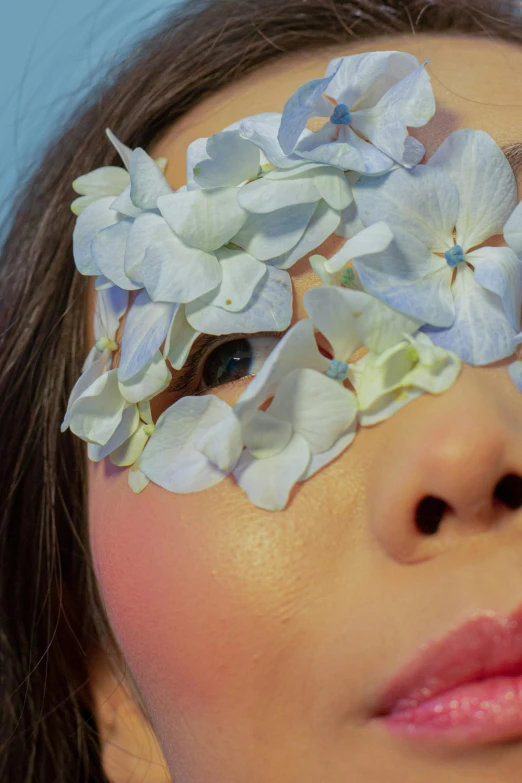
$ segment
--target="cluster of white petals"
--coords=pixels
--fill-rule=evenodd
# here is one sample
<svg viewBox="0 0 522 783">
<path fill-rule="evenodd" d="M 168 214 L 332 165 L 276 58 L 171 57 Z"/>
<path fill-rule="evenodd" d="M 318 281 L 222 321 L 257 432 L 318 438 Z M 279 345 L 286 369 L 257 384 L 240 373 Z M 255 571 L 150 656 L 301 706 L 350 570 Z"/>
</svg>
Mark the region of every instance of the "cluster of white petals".
<svg viewBox="0 0 522 783">
<path fill-rule="evenodd" d="M 394 51 L 360 54 L 332 60 L 325 75 L 299 87 L 280 113 L 264 113 L 243 119 L 211 137 L 195 140 L 187 150 L 187 185 L 174 191 L 165 177 L 166 159 L 153 160 L 142 148 L 131 149 L 107 131 L 125 167 L 106 166 L 77 178 L 72 185 L 79 196 L 70 206 L 77 217 L 73 238 L 74 263 L 81 274 L 95 277 L 97 299 L 94 323 L 95 341 L 70 396 L 62 426 L 88 443 L 88 458 L 129 468 L 129 486 L 140 493 L 150 481 L 175 493 L 198 492 L 232 475 L 254 505 L 267 510 L 283 510 L 296 484 L 308 479 L 350 447 L 360 428 L 381 423 L 423 393 L 440 394 L 455 384 L 463 361 L 481 366 L 515 355 L 522 340 L 522 204 L 518 204 L 515 177 L 502 151 L 486 133 L 469 129 L 453 132 L 424 165 L 424 147 L 407 129 L 427 124 L 436 109 L 427 67 L 412 55 Z M 232 407 L 215 394 L 180 397 L 153 422 L 150 401 L 170 385 L 173 370 L 182 371 L 200 335 L 250 335 L 286 332 Z M 293 299 L 289 268 L 306 256 L 322 283 L 303 294 L 307 317 L 292 325 Z M 333 234 L 346 240 L 330 259 L 313 253 Z M 508 368 L 511 377 L 522 392 L 522 362 L 517 356 Z"/>
</svg>

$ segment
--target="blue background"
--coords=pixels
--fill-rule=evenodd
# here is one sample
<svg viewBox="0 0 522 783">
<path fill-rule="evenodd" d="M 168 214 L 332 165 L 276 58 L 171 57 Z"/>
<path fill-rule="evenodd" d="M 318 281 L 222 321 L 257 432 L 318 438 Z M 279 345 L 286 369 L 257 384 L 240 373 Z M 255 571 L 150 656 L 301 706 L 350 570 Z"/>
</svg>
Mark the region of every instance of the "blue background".
<svg viewBox="0 0 522 783">
<path fill-rule="evenodd" d="M 95 81 L 124 48 L 140 38 L 172 8 L 179 4 L 179 0 L 6 0 L 0 14 L 0 217 L 4 216 L 20 171 L 59 126 L 60 117 L 77 105 L 81 94 L 78 90 L 91 80 Z"/>
</svg>

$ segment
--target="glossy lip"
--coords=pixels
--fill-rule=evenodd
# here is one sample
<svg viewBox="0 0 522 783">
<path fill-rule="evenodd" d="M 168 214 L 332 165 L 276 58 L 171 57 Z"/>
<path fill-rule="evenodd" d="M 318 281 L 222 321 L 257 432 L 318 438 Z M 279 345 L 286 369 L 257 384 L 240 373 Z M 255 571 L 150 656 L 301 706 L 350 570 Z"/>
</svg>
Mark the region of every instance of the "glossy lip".
<svg viewBox="0 0 522 783">
<path fill-rule="evenodd" d="M 387 717 L 414 708 L 427 701 L 459 686 L 496 677 L 522 675 L 522 605 L 509 616 L 500 615 L 492 611 L 483 612 L 473 617 L 463 625 L 439 641 L 423 646 L 414 658 L 399 671 L 379 697 L 375 717 Z"/>
</svg>

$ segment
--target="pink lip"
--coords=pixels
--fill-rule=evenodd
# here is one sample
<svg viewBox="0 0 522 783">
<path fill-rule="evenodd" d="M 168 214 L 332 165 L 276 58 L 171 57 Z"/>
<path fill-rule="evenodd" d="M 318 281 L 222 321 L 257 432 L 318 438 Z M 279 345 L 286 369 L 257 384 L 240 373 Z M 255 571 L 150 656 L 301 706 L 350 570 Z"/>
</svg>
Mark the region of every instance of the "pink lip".
<svg viewBox="0 0 522 783">
<path fill-rule="evenodd" d="M 452 738 L 460 742 L 490 742 L 522 736 L 522 606 L 508 617 L 487 612 L 473 618 L 441 640 L 430 645 L 411 660 L 387 686 L 378 703 L 377 718 L 382 719 L 389 730 L 413 736 L 445 740 Z"/>
</svg>

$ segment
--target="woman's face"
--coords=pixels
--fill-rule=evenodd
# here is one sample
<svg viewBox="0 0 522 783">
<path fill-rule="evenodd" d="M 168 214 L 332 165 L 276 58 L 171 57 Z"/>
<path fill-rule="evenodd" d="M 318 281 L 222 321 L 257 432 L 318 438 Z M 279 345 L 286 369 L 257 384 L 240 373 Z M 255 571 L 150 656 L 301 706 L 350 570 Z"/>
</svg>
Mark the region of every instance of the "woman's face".
<svg viewBox="0 0 522 783">
<path fill-rule="evenodd" d="M 381 425 L 364 429 L 341 457 L 297 488 L 284 512 L 266 512 L 251 504 L 232 478 L 202 493 L 177 495 L 151 484 L 138 496 L 127 487 L 127 471 L 105 463 L 89 463 L 90 533 L 96 571 L 111 623 L 147 706 L 173 779 L 193 783 L 390 783 L 411 781 L 519 781 L 522 761 L 522 740 L 454 748 L 439 745 L 435 748 L 393 736 L 372 718 L 378 696 L 391 677 L 428 641 L 438 639 L 479 609 L 509 613 L 522 602 L 522 511 L 511 510 L 493 497 L 497 484 L 507 473 L 522 475 L 522 399 L 502 363 L 486 368 L 465 367 L 455 386 L 440 396 L 422 395 Z M 502 146 L 522 138 L 522 51 L 506 44 L 463 37 L 418 36 L 386 39 L 283 60 L 205 101 L 165 135 L 148 153 L 169 158 L 167 177 L 174 188 L 184 184 L 186 146 L 195 138 L 212 135 L 240 118 L 263 111 L 280 111 L 290 94 L 304 81 L 322 76 L 331 57 L 363 51 L 397 49 L 431 60 L 429 67 L 438 108 L 433 121 L 413 133 L 426 145 L 428 158 L 451 131 L 465 127 L 485 130 Z M 437 533 L 426 536 L 415 524 L 415 508 L 426 495 L 443 499 L 448 507 Z M 291 270 L 295 291 L 294 321 L 306 316 L 301 302 L 304 290 L 319 283 L 305 259 Z M 232 405 L 249 381 L 239 380 L 212 390 Z M 157 413 L 175 402 L 164 393 L 155 403 Z M 332 241 L 322 249 L 325 255 L 334 251 Z"/>
</svg>

